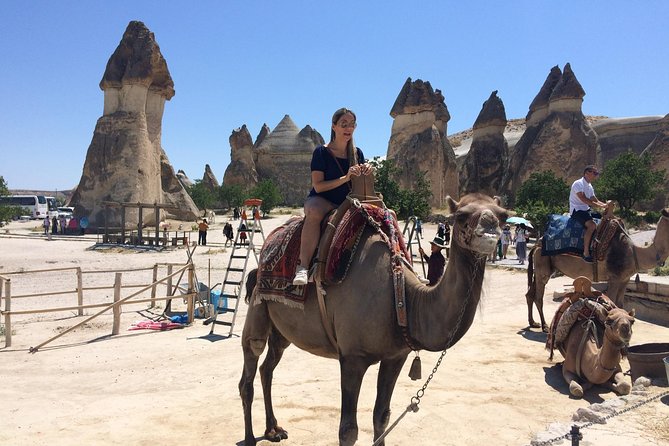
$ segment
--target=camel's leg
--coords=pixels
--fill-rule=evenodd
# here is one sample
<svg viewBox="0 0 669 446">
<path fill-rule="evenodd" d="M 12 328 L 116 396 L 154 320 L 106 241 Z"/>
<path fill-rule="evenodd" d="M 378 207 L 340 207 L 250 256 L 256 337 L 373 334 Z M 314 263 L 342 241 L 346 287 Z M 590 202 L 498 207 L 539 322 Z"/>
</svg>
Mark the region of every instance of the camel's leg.
<svg viewBox="0 0 669 446">
<path fill-rule="evenodd" d="M 357 414 L 357 407 L 360 389 L 363 377 L 370 364 L 368 360 L 364 358 L 355 356 L 344 356 L 339 359 L 340 364 L 341 382 L 341 414 L 339 432 L 339 442 L 340 446 L 353 446 L 357 440 L 358 435 Z"/>
<path fill-rule="evenodd" d="M 273 371 L 280 361 L 285 350 L 291 343 L 276 330 L 272 330 L 270 334 L 267 354 L 265 359 L 260 368 L 260 374 L 263 392 L 266 416 L 266 423 L 265 438 L 271 441 L 276 442 L 288 438 L 287 432 L 278 425 L 273 411 L 271 391 L 273 375 Z"/>
<path fill-rule="evenodd" d="M 252 422 L 252 413 L 251 408 L 254 395 L 254 388 L 253 384 L 257 368 L 258 360 L 264 349 L 269 335 L 270 323 L 266 305 L 263 303 L 259 305 L 250 305 L 248 311 L 242 335 L 241 341 L 244 358 L 244 365 L 242 375 L 239 384 L 239 390 L 242 401 L 244 415 L 245 429 L 245 446 L 256 445 L 256 440 L 253 433 Z"/>
<path fill-rule="evenodd" d="M 624 294 L 626 287 L 626 282 L 624 283 L 612 280 L 610 280 L 608 284 L 607 293 L 608 297 L 611 299 L 618 308 L 623 308 L 624 300 Z"/>
<path fill-rule="evenodd" d="M 541 255 L 541 249 L 533 249 L 531 259 L 533 266 L 533 277 L 531 280 L 531 284 L 526 295 L 526 299 L 528 311 L 528 323 L 530 328 L 537 328 L 541 327 L 543 332 L 548 332 L 548 326 L 546 322 L 543 310 L 543 300 L 545 287 L 552 273 L 552 267 L 550 261 L 550 257 Z M 540 319 L 541 325 L 535 322 L 533 318 L 533 304 L 536 305 Z"/>
<path fill-rule="evenodd" d="M 389 407 L 392 395 L 397 379 L 408 356 L 404 356 L 393 360 L 387 360 L 381 361 L 377 382 L 377 395 L 373 413 L 374 441 L 383 433 L 388 424 L 390 413 Z M 381 441 L 380 445 L 383 446 L 385 443 Z"/>
<path fill-rule="evenodd" d="M 566 382 L 569 386 L 569 390 L 571 395 L 577 398 L 583 397 L 584 389 L 581 384 L 579 384 L 577 375 L 570 371 L 565 369 L 563 364 L 563 371 L 562 369 L 563 376 Z"/>
<path fill-rule="evenodd" d="M 626 380 L 625 376 L 621 371 L 617 371 L 612 377 L 609 381 L 607 381 L 604 385 L 609 388 L 613 391 L 620 395 L 628 395 L 631 390 L 631 384 Z"/>
</svg>

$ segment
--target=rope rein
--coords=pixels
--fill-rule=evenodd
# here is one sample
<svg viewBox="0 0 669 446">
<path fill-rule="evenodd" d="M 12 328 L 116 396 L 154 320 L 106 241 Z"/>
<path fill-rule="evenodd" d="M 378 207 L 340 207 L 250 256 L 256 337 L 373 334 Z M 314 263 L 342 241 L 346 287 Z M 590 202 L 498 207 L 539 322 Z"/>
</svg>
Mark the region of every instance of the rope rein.
<svg viewBox="0 0 669 446">
<path fill-rule="evenodd" d="M 462 306 L 455 326 L 446 344 L 447 347 L 442 351 L 433 368 L 430 374 L 423 385 L 410 400 L 410 404 L 406 408 L 390 426 L 374 441 L 373 446 L 377 446 L 383 442 L 385 438 L 397 425 L 404 417 L 408 412 L 418 412 L 421 399 L 424 395 L 427 388 L 441 364 L 446 354 L 449 347 L 460 328 L 464 315 L 472 295 L 471 286 L 467 291 L 465 300 Z M 478 275 L 480 264 L 475 262 L 472 272 L 469 283 L 473 283 L 475 278 Z"/>
</svg>

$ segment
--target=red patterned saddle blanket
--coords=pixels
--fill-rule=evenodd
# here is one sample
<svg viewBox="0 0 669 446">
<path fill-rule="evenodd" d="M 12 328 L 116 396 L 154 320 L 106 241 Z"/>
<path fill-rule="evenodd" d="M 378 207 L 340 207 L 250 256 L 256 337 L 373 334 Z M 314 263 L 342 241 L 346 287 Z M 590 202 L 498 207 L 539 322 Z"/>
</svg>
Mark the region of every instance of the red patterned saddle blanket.
<svg viewBox="0 0 669 446">
<path fill-rule="evenodd" d="M 256 296 L 262 300 L 269 300 L 283 303 L 298 308 L 303 308 L 307 287 L 314 286 L 312 282 L 305 286 L 296 286 L 291 283 L 298 265 L 301 233 L 303 225 L 303 217 L 293 217 L 282 226 L 274 230 L 267 238 L 260 253 L 256 290 Z M 365 228 L 372 221 L 379 227 L 389 241 L 396 240 L 396 249 L 400 250 L 403 257 L 410 263 L 411 259 L 394 214 L 381 207 L 364 203 L 360 208 L 352 207 L 348 209 L 335 230 L 334 236 L 329 248 L 325 267 L 327 283 L 339 283 L 345 278 Z"/>
</svg>

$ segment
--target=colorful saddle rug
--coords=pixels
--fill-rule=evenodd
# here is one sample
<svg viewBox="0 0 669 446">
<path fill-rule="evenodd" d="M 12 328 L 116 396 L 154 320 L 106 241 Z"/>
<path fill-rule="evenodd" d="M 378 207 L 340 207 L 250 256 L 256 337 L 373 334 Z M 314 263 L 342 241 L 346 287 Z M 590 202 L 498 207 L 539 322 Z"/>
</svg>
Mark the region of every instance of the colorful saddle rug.
<svg viewBox="0 0 669 446">
<path fill-rule="evenodd" d="M 282 226 L 271 232 L 267 238 L 260 253 L 256 290 L 256 297 L 262 300 L 268 300 L 280 302 L 296 308 L 303 308 L 307 286 L 297 286 L 292 283 L 299 260 L 300 240 L 304 217 L 293 217 Z"/>
<path fill-rule="evenodd" d="M 364 230 L 368 223 L 373 222 L 391 241 L 393 233 L 397 238 L 399 248 L 404 258 L 411 264 L 411 259 L 397 222 L 390 210 L 372 204 L 362 203 L 361 208 L 353 207 L 349 208 L 337 227 L 330 246 L 326 262 L 325 277 L 327 283 L 341 283 L 345 278 Z"/>
<path fill-rule="evenodd" d="M 542 238 L 542 255 L 549 256 L 566 253 L 582 254 L 584 246 L 583 236 L 585 228 L 580 222 L 567 216 L 552 214 L 548 216 L 548 222 L 546 230 Z M 593 219 L 597 225 L 601 219 Z"/>
</svg>

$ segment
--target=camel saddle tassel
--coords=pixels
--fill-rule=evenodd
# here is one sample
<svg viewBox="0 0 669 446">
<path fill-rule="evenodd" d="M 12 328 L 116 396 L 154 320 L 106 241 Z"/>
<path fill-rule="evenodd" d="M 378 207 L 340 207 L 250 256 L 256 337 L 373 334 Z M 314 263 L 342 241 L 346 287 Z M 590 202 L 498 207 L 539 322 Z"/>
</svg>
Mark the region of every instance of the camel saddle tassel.
<svg viewBox="0 0 669 446">
<path fill-rule="evenodd" d="M 416 351 L 416 355 L 413 360 L 410 368 L 409 375 L 410 379 L 415 381 L 416 380 L 420 380 L 421 378 L 421 361 L 419 356 L 418 351 Z"/>
</svg>

